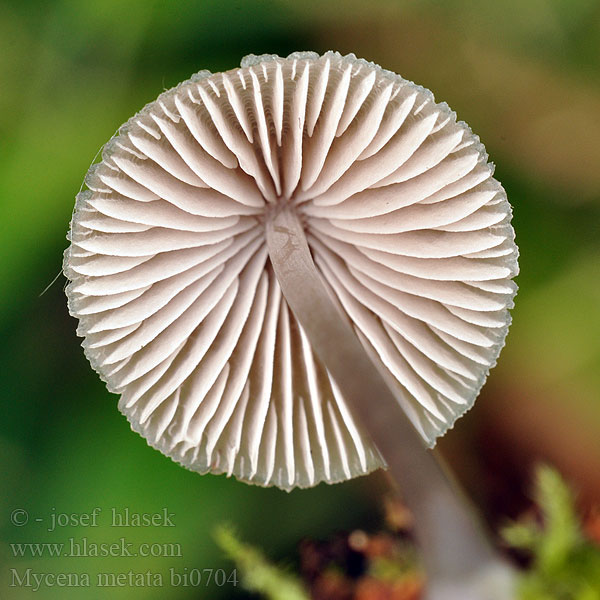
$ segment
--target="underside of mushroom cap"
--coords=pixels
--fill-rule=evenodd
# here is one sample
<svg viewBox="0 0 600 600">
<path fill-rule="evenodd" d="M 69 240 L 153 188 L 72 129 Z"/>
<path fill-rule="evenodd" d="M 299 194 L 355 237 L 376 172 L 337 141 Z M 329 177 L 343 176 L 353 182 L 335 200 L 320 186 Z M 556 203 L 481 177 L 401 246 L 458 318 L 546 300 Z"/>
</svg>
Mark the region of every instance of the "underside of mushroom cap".
<svg viewBox="0 0 600 600">
<path fill-rule="evenodd" d="M 284 58 L 269 55 L 245 57 L 240 68 L 214 75 L 204 71 L 163 94 L 128 121 L 104 148 L 101 162 L 92 166 L 86 178 L 87 190 L 78 195 L 64 264 L 70 313 L 77 317 L 86 355 L 110 390 L 121 395 L 119 407 L 133 426 L 152 445 L 193 471 L 231 474 L 244 481 L 289 489 L 345 480 L 385 465 L 375 446 L 352 417 L 343 396 L 317 356 L 281 292 L 269 261 L 265 238 L 265 220 L 282 207 L 292 208 L 301 220 L 313 258 L 327 288 L 343 310 L 369 355 L 386 377 L 402 409 L 429 446 L 471 407 L 503 345 L 516 286 L 512 281 L 518 270 L 510 206 L 478 139 L 445 104 L 436 104 L 431 92 L 350 54 L 303 52 Z"/>
</svg>

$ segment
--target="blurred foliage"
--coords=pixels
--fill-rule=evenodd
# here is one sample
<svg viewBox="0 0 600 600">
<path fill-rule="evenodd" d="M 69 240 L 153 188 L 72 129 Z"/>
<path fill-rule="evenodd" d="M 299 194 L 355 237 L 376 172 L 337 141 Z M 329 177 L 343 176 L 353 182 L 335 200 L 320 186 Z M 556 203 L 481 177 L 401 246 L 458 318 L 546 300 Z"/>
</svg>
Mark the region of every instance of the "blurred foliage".
<svg viewBox="0 0 600 600">
<path fill-rule="evenodd" d="M 336 535 L 322 543 L 306 539 L 300 546 L 300 577 L 286 567 L 269 563 L 258 548 L 242 543 L 229 527 L 219 527 L 215 536 L 220 547 L 239 569 L 244 587 L 268 600 L 343 600 L 351 598 L 355 600 L 419 600 L 423 592 L 423 577 L 419 568 L 414 547 L 411 542 L 394 537 L 389 531 L 369 535 L 358 529 L 348 536 Z"/>
<path fill-rule="evenodd" d="M 231 528 L 222 526 L 215 531 L 215 538 L 219 546 L 231 560 L 235 562 L 241 573 L 242 583 L 247 590 L 257 593 L 268 600 L 308 600 L 308 595 L 302 584 L 296 576 L 280 567 L 276 567 L 268 562 L 259 550 L 240 541 Z"/>
<path fill-rule="evenodd" d="M 501 535 L 511 550 L 526 558 L 529 565 L 519 574 L 518 600 L 600 600 L 600 539 L 595 541 L 584 534 L 581 516 L 577 514 L 572 492 L 555 468 L 543 465 L 535 471 L 534 504 L 519 520 L 503 528 Z M 300 571 L 313 599 L 340 600 L 351 598 L 358 600 L 420 600 L 426 587 L 416 559 L 414 545 L 404 536 L 407 530 L 401 530 L 402 535 L 394 535 L 388 530 L 369 535 L 358 530 L 343 538 L 338 535 L 324 542 L 304 541 L 300 547 Z M 217 529 L 216 538 L 220 546 L 241 572 L 245 587 L 268 600 L 308 600 L 309 596 L 297 576 L 288 569 L 268 563 L 257 548 L 242 543 L 230 528 Z M 391 520 L 388 506 L 388 528 Z"/>
<path fill-rule="evenodd" d="M 0 326 L 0 482 L 0 599 L 15 600 L 32 597 L 32 590 L 5 586 L 8 568 L 53 572 L 158 572 L 168 581 L 169 569 L 220 568 L 226 564 L 210 535 L 215 522 L 232 521 L 243 538 L 277 559 L 293 554 L 300 538 L 324 539 L 338 531 L 375 531 L 381 524 L 382 477 L 376 474 L 356 482 L 289 493 L 247 486 L 223 477 L 201 477 L 175 465 L 134 435 L 82 354 L 74 320 L 68 316 L 61 277 L 40 295 L 59 273 L 74 197 L 93 158 L 119 125 L 157 95 L 200 69 L 222 70 L 235 67 L 244 54 L 336 49 L 365 57 L 430 88 L 481 136 L 514 208 L 514 223 L 521 252 L 520 288 L 507 345 L 474 410 L 440 444 L 470 492 L 492 520 L 518 514 L 527 501 L 523 491 L 530 465 L 541 458 L 553 462 L 576 484 L 586 507 L 600 498 L 600 201 L 600 4 L 595 0 L 481 0 L 407 0 L 349 0 L 342 5 L 314 0 L 239 0 L 155 1 L 3 0 L 0 4 Z M 124 536 L 133 543 L 181 543 L 183 557 L 17 558 L 11 555 L 11 542 L 63 542 L 84 537 L 101 544 Z M 111 588 L 111 598 L 243 598 L 241 587 L 166 586 Z M 112 507 L 152 513 L 166 507 L 175 514 L 175 529 L 113 529 L 105 523 Z M 48 532 L 47 520 L 55 513 L 87 513 L 97 506 L 103 508 L 101 526 L 93 530 L 75 525 Z M 45 587 L 36 594 L 41 600 L 97 598 L 97 589 Z M 10 513 L 19 507 L 28 510 L 31 522 L 21 528 L 10 525 Z"/>
<path fill-rule="evenodd" d="M 534 496 L 542 522 L 532 515 L 504 528 L 502 534 L 508 546 L 529 553 L 533 564 L 522 576 L 520 586 L 520 599 L 525 600 L 600 600 L 600 548 L 584 536 L 580 520 L 576 513 L 572 492 L 557 471 L 547 466 L 537 469 Z"/>
</svg>

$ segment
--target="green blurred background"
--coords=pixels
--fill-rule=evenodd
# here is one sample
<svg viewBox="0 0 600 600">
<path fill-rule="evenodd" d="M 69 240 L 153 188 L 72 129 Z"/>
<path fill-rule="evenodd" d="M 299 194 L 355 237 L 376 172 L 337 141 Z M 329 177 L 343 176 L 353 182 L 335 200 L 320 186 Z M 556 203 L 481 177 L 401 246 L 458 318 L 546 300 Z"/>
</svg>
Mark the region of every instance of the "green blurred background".
<svg viewBox="0 0 600 600">
<path fill-rule="evenodd" d="M 159 94 L 202 68 L 217 71 L 234 68 L 246 53 L 288 53 L 299 50 L 354 52 L 429 88 L 481 136 L 514 208 L 514 223 L 521 252 L 520 290 L 506 347 L 474 409 L 438 444 L 493 527 L 525 507 L 532 465 L 541 459 L 554 463 L 575 486 L 583 511 L 600 502 L 600 8 L 598 0 L 373 1 L 336 3 L 282 0 L 118 1 L 51 0 L 3 1 L 0 5 L 0 387 L 0 599 L 29 598 L 244 598 L 241 588 L 230 585 L 171 586 L 169 569 L 180 574 L 193 569 L 233 569 L 213 542 L 214 525 L 231 521 L 245 539 L 262 547 L 271 557 L 293 563 L 298 542 L 304 537 L 324 538 L 339 530 L 379 528 L 386 485 L 381 473 L 346 484 L 289 493 L 252 487 L 225 478 L 189 473 L 147 446 L 116 410 L 117 398 L 109 394 L 85 360 L 65 305 L 62 275 L 42 294 L 59 273 L 74 197 L 93 158 L 122 122 Z M 180 543 L 182 557 L 15 557 L 11 543 L 80 541 L 86 536 L 89 542 Z M 11 567 L 19 572 L 90 573 L 91 588 L 12 586 Z M 169 510 L 176 527 L 110 528 L 111 508 L 141 513 Z M 163 587 L 95 588 L 96 573 L 144 573 L 149 570 L 163 575 Z M 53 513 L 89 514 L 96 507 L 102 508 L 97 527 L 69 526 L 50 531 Z M 11 513 L 25 509 L 30 519 L 23 527 L 11 524 Z"/>
</svg>

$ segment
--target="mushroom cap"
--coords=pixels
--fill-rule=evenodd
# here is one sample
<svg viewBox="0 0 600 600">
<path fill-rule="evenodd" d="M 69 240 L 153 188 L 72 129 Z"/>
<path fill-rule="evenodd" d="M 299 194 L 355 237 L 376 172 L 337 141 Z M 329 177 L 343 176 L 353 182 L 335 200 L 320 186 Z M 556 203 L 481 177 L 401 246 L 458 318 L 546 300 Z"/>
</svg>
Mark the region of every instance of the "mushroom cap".
<svg viewBox="0 0 600 600">
<path fill-rule="evenodd" d="M 240 68 L 216 74 L 203 71 L 165 93 L 132 117 L 104 147 L 101 161 L 90 168 L 75 206 L 64 264 L 70 313 L 77 318 L 87 358 L 111 391 L 120 395 L 119 408 L 149 444 L 194 471 L 232 474 L 243 481 L 289 489 L 345 480 L 386 465 L 375 445 L 354 420 L 338 387 L 314 352 L 302 328 L 285 301 L 267 256 L 264 224 L 272 210 L 291 205 L 302 220 L 313 259 L 329 291 L 343 309 L 367 352 L 386 377 L 401 407 L 429 446 L 472 406 L 505 341 L 516 287 L 512 279 L 518 272 L 510 205 L 478 138 L 444 103 L 436 103 L 431 92 L 354 55 L 302 53 L 283 58 L 269 55 L 245 57 Z"/>
</svg>

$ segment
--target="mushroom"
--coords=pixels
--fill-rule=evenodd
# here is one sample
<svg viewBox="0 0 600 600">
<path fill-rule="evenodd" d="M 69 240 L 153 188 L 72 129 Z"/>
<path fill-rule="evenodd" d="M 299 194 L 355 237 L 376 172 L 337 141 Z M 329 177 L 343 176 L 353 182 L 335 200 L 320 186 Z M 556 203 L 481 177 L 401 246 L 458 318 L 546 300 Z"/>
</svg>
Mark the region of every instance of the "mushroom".
<svg viewBox="0 0 600 600">
<path fill-rule="evenodd" d="M 101 162 L 91 167 L 76 203 L 64 264 L 70 313 L 77 318 L 87 358 L 111 391 L 120 395 L 119 408 L 148 443 L 184 466 L 202 473 L 225 473 L 247 482 L 286 489 L 338 482 L 388 466 L 413 514 L 431 586 L 430 597 L 451 598 L 449 587 L 459 585 L 457 598 L 469 598 L 465 581 L 491 573 L 509 584 L 511 577 L 484 536 L 473 512 L 448 480 L 436 456 L 426 449 L 472 406 L 503 345 L 516 286 L 512 281 L 518 270 L 510 206 L 476 135 L 443 103 L 437 105 L 431 92 L 352 54 L 300 52 L 285 58 L 269 55 L 245 57 L 239 69 L 213 74 L 205 70 L 163 94 L 131 118 L 104 147 Z"/>
</svg>

